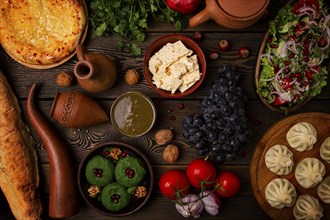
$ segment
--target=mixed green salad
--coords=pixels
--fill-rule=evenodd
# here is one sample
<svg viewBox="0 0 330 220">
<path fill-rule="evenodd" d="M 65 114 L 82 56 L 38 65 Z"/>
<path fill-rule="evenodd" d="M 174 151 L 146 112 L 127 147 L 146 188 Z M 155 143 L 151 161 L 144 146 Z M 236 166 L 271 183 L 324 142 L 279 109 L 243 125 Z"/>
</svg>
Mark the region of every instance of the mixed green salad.
<svg viewBox="0 0 330 220">
<path fill-rule="evenodd" d="M 325 59 L 329 58 L 330 48 L 330 15 L 328 6 L 321 0 L 300 0 L 294 4 L 288 5 L 281 9 L 274 20 L 269 23 L 269 36 L 267 40 L 263 54 L 261 54 L 261 70 L 259 80 L 258 92 L 263 99 L 268 103 L 279 110 L 286 111 L 310 97 L 319 94 L 321 90 L 327 83 L 326 79 L 328 74 L 326 68 L 323 64 Z"/>
</svg>

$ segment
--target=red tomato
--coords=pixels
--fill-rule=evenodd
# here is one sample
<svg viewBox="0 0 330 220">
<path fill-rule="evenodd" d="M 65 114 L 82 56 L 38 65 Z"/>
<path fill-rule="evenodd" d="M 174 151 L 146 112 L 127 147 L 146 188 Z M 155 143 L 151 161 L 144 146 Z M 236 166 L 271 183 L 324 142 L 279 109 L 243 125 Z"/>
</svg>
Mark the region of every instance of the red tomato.
<svg viewBox="0 0 330 220">
<path fill-rule="evenodd" d="M 216 180 L 217 176 L 217 172 L 215 166 L 210 162 L 206 160 L 202 159 L 196 159 L 192 161 L 191 161 L 186 170 L 186 174 L 191 184 L 192 185 L 197 188 L 206 187 L 213 185 Z"/>
<path fill-rule="evenodd" d="M 232 197 L 237 194 L 240 188 L 240 181 L 236 174 L 232 172 L 226 171 L 227 172 L 222 172 L 219 174 L 217 183 L 215 185 L 216 190 L 217 194 L 221 196 L 222 197 L 228 198 Z"/>
<path fill-rule="evenodd" d="M 164 196 L 170 199 L 176 199 L 180 196 L 181 197 L 188 194 L 190 186 L 189 182 L 184 172 L 179 170 L 167 170 L 161 177 L 159 181 L 159 186 L 160 190 L 163 195 Z"/>
</svg>

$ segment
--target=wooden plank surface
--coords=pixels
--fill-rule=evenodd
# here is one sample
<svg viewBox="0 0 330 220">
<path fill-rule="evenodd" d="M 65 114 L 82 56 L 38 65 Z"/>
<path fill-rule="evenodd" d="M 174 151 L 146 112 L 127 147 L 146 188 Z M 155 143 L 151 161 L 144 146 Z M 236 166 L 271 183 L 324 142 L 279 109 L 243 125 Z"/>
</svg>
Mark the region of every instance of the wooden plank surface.
<svg viewBox="0 0 330 220">
<path fill-rule="evenodd" d="M 126 91 L 139 91 L 151 97 L 157 109 L 157 120 L 153 129 L 144 136 L 139 138 L 130 138 L 120 135 L 109 122 L 86 129 L 76 129 L 64 128 L 48 115 L 57 92 L 63 92 L 71 90 L 84 91 L 77 84 L 69 88 L 61 88 L 56 85 L 55 80 L 56 74 L 61 71 L 72 72 L 78 58 L 74 57 L 61 66 L 47 70 L 36 70 L 25 67 L 14 61 L 0 48 L 0 69 L 4 72 L 17 95 L 23 110 L 23 117 L 27 123 L 25 107 L 26 99 L 29 89 L 33 83 L 38 83 L 38 107 L 42 113 L 52 125 L 65 140 L 77 168 L 84 155 L 97 143 L 107 140 L 122 141 L 136 146 L 142 150 L 150 160 L 156 172 L 155 183 L 159 180 L 161 174 L 167 170 L 176 168 L 183 170 L 191 160 L 198 157 L 196 152 L 182 135 L 181 122 L 186 115 L 201 112 L 201 99 L 208 94 L 212 82 L 218 78 L 217 69 L 221 63 L 228 63 L 233 65 L 244 74 L 240 82 L 248 98 L 246 109 L 249 127 L 254 131 L 245 151 L 234 160 L 217 166 L 219 170 L 231 170 L 238 174 L 242 182 L 242 188 L 236 197 L 222 201 L 222 207 L 218 216 L 212 217 L 206 214 L 202 215 L 201 219 L 265 219 L 269 218 L 259 205 L 253 194 L 249 173 L 249 166 L 255 147 L 265 131 L 275 123 L 288 116 L 269 111 L 257 98 L 253 79 L 257 55 L 264 32 L 267 28 L 268 22 L 285 2 L 284 0 L 271 1 L 269 14 L 256 24 L 248 28 L 237 30 L 232 30 L 220 27 L 211 20 L 198 27 L 185 29 L 183 33 L 191 37 L 195 30 L 200 30 L 206 37 L 200 44 L 207 57 L 210 51 L 216 49 L 218 43 L 222 38 L 230 41 L 232 46 L 229 52 L 220 53 L 220 59 L 216 61 L 207 60 L 207 74 L 204 82 L 196 92 L 182 99 L 174 100 L 162 98 L 147 85 L 142 73 L 143 55 L 152 41 L 162 35 L 176 32 L 172 26 L 164 24 L 152 23 L 147 33 L 146 41 L 141 44 L 143 53 L 140 57 L 134 57 L 116 49 L 114 45 L 120 39 L 115 35 L 93 38 L 88 37 L 83 46 L 90 52 L 102 52 L 113 58 L 116 63 L 119 75 L 115 85 L 111 90 L 96 94 L 87 93 L 102 105 L 105 111 L 109 112 L 114 99 Z M 175 209 L 173 203 L 162 197 L 156 184 L 156 186 L 151 199 L 143 209 L 132 216 L 125 217 L 119 219 L 150 219 L 154 218 L 163 219 L 184 219 Z M 157 129 L 173 127 L 175 134 L 175 142 L 180 148 L 181 156 L 176 163 L 169 165 L 162 160 L 163 146 L 157 146 L 153 137 Z M 34 129 L 30 126 L 36 145 L 39 160 L 41 181 L 40 190 L 45 211 L 47 211 L 49 191 L 49 167 L 47 154 Z M 330 90 L 328 85 L 320 95 L 316 97 L 305 106 L 291 115 L 303 112 L 319 112 L 330 113 Z M 79 213 L 70 219 L 102 219 L 106 218 L 89 207 L 81 200 L 81 207 Z M 137 85 L 129 86 L 125 83 L 123 77 L 126 70 L 132 68 L 138 70 L 141 77 L 140 81 Z M 0 219 L 9 220 L 13 218 L 4 196 L 0 193 Z M 252 54 L 246 59 L 240 59 L 237 52 L 242 45 L 250 48 Z M 182 102 L 186 107 L 182 110 L 177 107 Z M 43 219 L 49 219 L 45 215 Z"/>
</svg>

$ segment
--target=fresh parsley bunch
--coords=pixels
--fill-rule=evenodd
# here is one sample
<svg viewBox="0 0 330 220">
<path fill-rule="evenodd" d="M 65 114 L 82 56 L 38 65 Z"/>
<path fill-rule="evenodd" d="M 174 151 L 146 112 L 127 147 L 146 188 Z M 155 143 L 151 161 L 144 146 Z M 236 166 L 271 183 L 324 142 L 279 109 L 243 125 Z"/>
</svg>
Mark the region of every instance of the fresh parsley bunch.
<svg viewBox="0 0 330 220">
<path fill-rule="evenodd" d="M 98 36 L 107 35 L 115 33 L 119 35 L 123 40 L 118 43 L 117 47 L 122 50 L 126 50 L 133 55 L 140 56 L 142 52 L 139 44 L 145 40 L 145 35 L 144 31 L 148 29 L 148 22 L 151 18 L 157 21 L 173 24 L 179 32 L 180 31 L 187 26 L 187 19 L 183 17 L 177 12 L 170 10 L 167 6 L 164 0 L 92 0 L 90 5 L 92 12 L 90 18 L 94 32 L 94 36 Z"/>
</svg>

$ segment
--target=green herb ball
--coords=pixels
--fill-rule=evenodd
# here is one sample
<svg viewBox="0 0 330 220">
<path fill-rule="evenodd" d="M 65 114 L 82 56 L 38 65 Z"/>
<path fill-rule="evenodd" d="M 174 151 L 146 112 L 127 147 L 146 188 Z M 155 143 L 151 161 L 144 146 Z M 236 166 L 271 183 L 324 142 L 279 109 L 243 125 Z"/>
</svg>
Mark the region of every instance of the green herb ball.
<svg viewBox="0 0 330 220">
<path fill-rule="evenodd" d="M 126 187 L 132 187 L 136 186 L 140 184 L 144 178 L 146 174 L 146 171 L 144 167 L 143 162 L 139 159 L 130 155 L 119 160 L 116 166 L 115 171 L 115 177 L 118 183 Z"/>
<path fill-rule="evenodd" d="M 115 168 L 112 162 L 109 160 L 101 156 L 97 155 L 90 159 L 87 164 L 86 167 L 85 175 L 88 182 L 92 185 L 100 186 L 104 186 L 111 182 L 114 178 L 114 172 Z"/>
<path fill-rule="evenodd" d="M 127 192 L 127 188 L 123 186 L 116 182 L 112 182 L 104 187 L 101 194 L 101 201 L 104 207 L 109 210 L 112 211 L 119 211 L 126 207 L 130 202 L 130 194 Z"/>
</svg>

